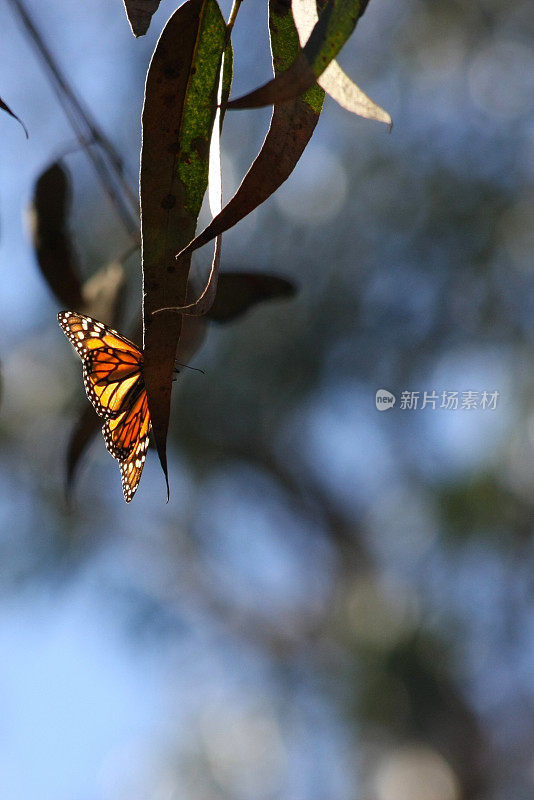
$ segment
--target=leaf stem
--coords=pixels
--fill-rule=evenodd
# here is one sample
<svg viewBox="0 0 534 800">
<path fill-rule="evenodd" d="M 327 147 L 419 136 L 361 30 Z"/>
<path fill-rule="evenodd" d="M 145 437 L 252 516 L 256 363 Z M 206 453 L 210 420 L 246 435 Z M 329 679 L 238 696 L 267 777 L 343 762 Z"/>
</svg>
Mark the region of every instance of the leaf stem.
<svg viewBox="0 0 534 800">
<path fill-rule="evenodd" d="M 239 9 L 243 0 L 234 0 L 227 24 L 227 37 L 229 38 L 232 32 Z"/>
</svg>

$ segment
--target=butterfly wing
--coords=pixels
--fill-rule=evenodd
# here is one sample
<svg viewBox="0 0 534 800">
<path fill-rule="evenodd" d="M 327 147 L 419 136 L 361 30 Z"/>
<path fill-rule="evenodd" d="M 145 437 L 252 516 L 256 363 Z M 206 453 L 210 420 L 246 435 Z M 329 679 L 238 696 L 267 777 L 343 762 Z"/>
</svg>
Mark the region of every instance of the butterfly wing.
<svg viewBox="0 0 534 800">
<path fill-rule="evenodd" d="M 150 418 L 142 371 L 143 355 L 133 343 L 102 323 L 87 316 L 68 311 L 58 314 L 58 322 L 83 362 L 84 383 L 87 394 L 97 413 L 107 420 L 102 429 L 107 449 L 113 457 L 119 461 L 123 490 L 126 502 L 130 502 L 138 486 L 145 460 L 150 426 Z"/>
<path fill-rule="evenodd" d="M 119 461 L 123 491 L 126 502 L 130 502 L 138 487 L 144 464 L 149 441 L 150 421 L 146 392 L 143 388 L 132 402 L 129 407 L 113 419 L 106 420 L 102 430 L 108 451 Z"/>
<path fill-rule="evenodd" d="M 137 347 L 130 341 L 102 323 L 87 316 L 68 311 L 58 314 L 58 322 L 69 340 L 82 360 L 83 365 L 84 383 L 87 395 L 99 415 L 108 419 L 115 418 L 124 408 L 128 395 L 137 391 L 139 383 L 143 384 L 142 371 L 143 356 Z"/>
</svg>

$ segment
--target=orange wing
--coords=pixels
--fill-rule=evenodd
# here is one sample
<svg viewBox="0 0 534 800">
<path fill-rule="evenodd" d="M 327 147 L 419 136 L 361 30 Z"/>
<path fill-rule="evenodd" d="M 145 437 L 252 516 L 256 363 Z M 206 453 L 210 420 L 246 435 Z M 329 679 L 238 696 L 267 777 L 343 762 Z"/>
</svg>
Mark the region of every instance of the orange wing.
<svg viewBox="0 0 534 800">
<path fill-rule="evenodd" d="M 149 440 L 150 418 L 146 393 L 144 386 L 129 408 L 122 412 L 114 419 L 106 420 L 102 430 L 108 451 L 119 461 L 123 491 L 126 502 L 130 502 L 138 487 L 144 464 Z"/>
<path fill-rule="evenodd" d="M 82 360 L 85 390 L 97 413 L 107 420 L 102 429 L 107 449 L 120 465 L 123 490 L 126 502 L 130 502 L 138 486 L 145 460 L 150 428 L 150 418 L 143 376 L 143 354 L 133 343 L 110 328 L 90 317 L 71 312 L 63 312 L 58 315 L 59 324 Z"/>
<path fill-rule="evenodd" d="M 133 343 L 110 328 L 90 317 L 70 312 L 63 312 L 58 315 L 58 321 L 64 332 L 82 360 L 85 388 L 88 396 L 98 414 L 106 418 L 113 418 L 123 410 L 129 393 L 137 391 L 139 383 L 144 384 L 142 374 L 143 355 Z"/>
</svg>

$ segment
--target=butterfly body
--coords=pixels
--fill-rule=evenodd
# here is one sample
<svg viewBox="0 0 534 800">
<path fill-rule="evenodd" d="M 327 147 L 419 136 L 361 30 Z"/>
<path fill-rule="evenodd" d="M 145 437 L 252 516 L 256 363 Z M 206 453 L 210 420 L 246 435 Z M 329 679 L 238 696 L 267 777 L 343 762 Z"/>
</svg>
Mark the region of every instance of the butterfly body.
<svg viewBox="0 0 534 800">
<path fill-rule="evenodd" d="M 102 429 L 107 450 L 119 462 L 123 491 L 126 502 L 130 502 L 137 490 L 145 461 L 150 429 L 150 417 L 143 373 L 143 354 L 132 342 L 97 320 L 71 311 L 58 313 L 58 323 L 82 360 L 84 383 L 87 395 L 97 413 L 106 420 Z"/>
</svg>

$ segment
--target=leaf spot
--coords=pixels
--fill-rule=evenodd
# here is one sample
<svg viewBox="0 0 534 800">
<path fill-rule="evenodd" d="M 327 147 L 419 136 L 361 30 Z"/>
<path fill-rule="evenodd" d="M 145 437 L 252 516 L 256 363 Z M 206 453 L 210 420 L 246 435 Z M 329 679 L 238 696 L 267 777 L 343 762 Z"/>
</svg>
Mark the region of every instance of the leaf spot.
<svg viewBox="0 0 534 800">
<path fill-rule="evenodd" d="M 166 210 L 170 210 L 171 209 L 175 206 L 176 202 L 176 197 L 172 194 L 168 194 L 163 200 L 161 204 L 162 208 Z"/>
<path fill-rule="evenodd" d="M 179 74 L 179 65 L 176 63 L 170 63 L 165 67 L 164 71 L 164 75 L 166 79 L 171 80 L 176 79 Z"/>
</svg>

